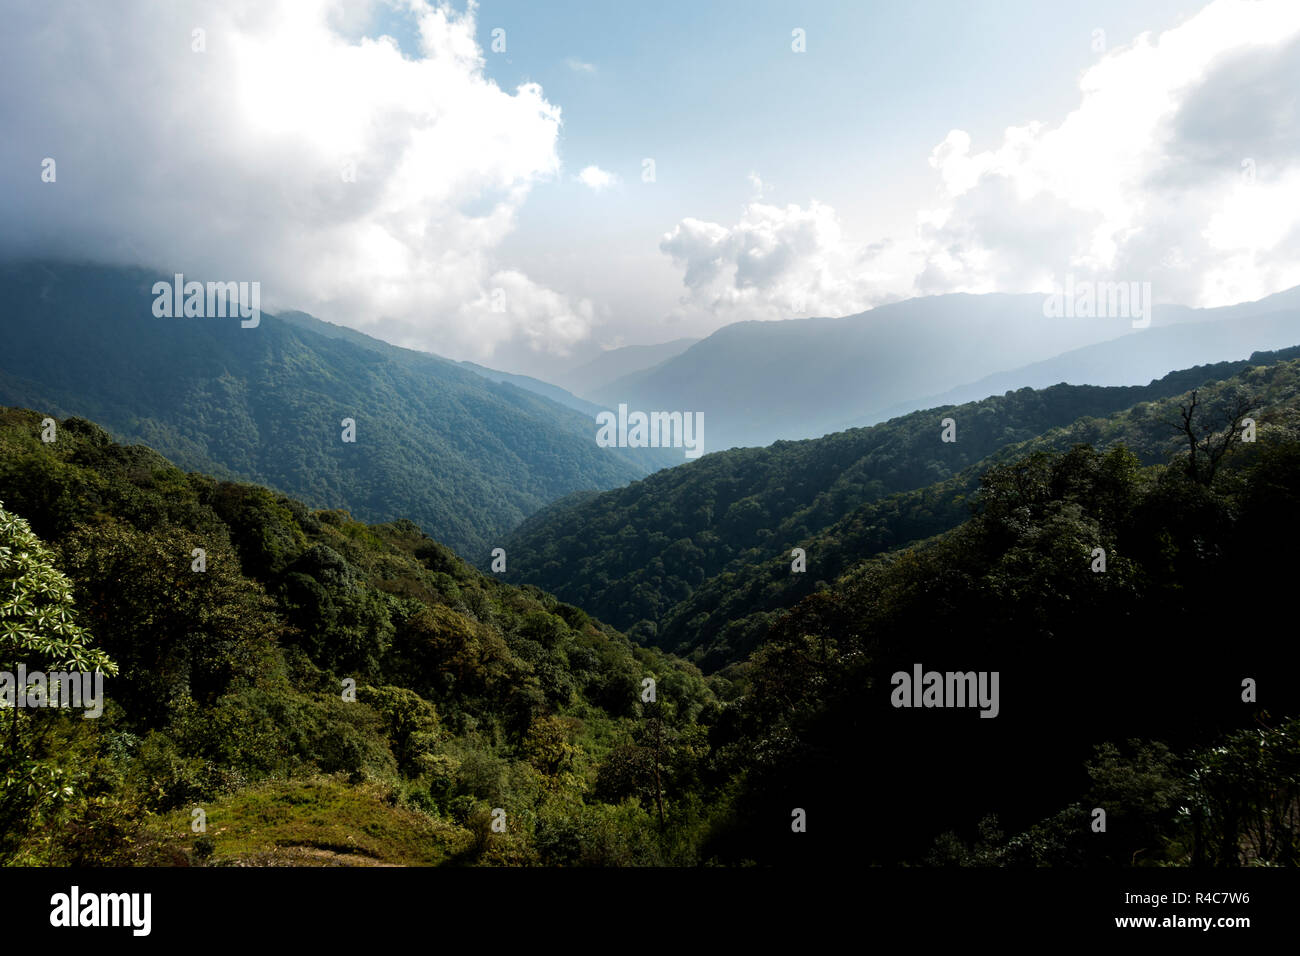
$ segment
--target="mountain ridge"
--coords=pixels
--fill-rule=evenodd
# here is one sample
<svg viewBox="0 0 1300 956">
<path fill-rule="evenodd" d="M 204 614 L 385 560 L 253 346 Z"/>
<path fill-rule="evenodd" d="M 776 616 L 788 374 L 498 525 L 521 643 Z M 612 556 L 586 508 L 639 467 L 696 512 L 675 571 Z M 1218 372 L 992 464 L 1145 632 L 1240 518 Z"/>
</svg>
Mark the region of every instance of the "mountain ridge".
<svg viewBox="0 0 1300 956">
<path fill-rule="evenodd" d="M 49 262 L 24 262 L 0 266 L 1 321 L 6 347 L 0 358 L 0 402 L 93 419 L 124 440 L 146 443 L 188 469 L 267 484 L 319 507 L 345 507 L 363 519 L 409 517 L 476 562 L 528 513 L 575 490 L 619 486 L 651 471 L 626 449 L 597 447 L 595 420 L 509 383 L 496 383 L 447 359 L 403 349 L 298 313 L 285 320 L 265 313 L 258 328 L 241 328 L 237 319 L 154 318 L 151 285 L 160 277 L 148 270 Z M 355 444 L 343 441 L 343 419 L 356 421 Z"/>
<path fill-rule="evenodd" d="M 656 473 L 623 488 L 564 499 L 530 517 L 508 537 L 506 548 L 514 556 L 508 580 L 533 584 L 583 606 L 640 639 L 657 644 L 661 627 L 684 628 L 677 616 L 699 588 L 742 565 L 765 561 L 853 514 L 856 509 L 894 494 L 922 490 L 978 466 L 1001 449 L 1082 420 L 1115 414 L 1140 403 L 1182 395 L 1190 389 L 1237 375 L 1259 365 L 1278 365 L 1300 356 L 1300 346 L 1279 352 L 1253 354 L 1252 359 L 1179 370 L 1145 386 L 1112 387 L 1058 385 L 1041 391 L 1027 388 L 956 407 L 925 409 L 884 423 L 812 439 L 717 452 L 686 465 Z M 940 442 L 941 420 L 950 417 L 957 421 L 957 442 Z"/>
<path fill-rule="evenodd" d="M 728 324 L 672 359 L 607 385 L 589 397 L 608 404 L 625 402 L 631 407 L 703 411 L 710 424 L 710 450 L 767 445 L 774 441 L 818 437 L 854 423 L 879 420 L 882 414 L 951 390 L 953 381 L 971 382 L 1102 342 L 1177 327 L 1183 336 L 1195 335 L 1202 320 L 1223 323 L 1269 311 L 1295 311 L 1300 332 L 1300 289 L 1291 289 L 1255 302 L 1204 310 L 1158 303 L 1150 308 L 1150 328 L 1134 329 L 1126 316 L 1045 318 L 1043 294 L 957 293 L 901 300 L 850 316 L 803 318 L 769 322 L 749 320 Z M 1268 348 L 1272 343 L 1246 342 L 1248 349 Z"/>
</svg>

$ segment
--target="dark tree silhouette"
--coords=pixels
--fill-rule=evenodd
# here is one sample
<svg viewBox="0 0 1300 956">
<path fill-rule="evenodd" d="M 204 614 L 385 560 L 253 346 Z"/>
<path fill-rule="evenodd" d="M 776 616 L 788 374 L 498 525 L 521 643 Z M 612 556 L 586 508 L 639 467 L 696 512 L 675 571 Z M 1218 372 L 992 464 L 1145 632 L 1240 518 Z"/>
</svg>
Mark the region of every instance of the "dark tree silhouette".
<svg viewBox="0 0 1300 956">
<path fill-rule="evenodd" d="M 1235 390 L 1225 395 L 1214 412 L 1200 399 L 1198 390 L 1192 390 L 1188 404 L 1180 406 L 1180 421 L 1171 425 L 1186 437 L 1189 450 L 1188 467 L 1190 478 L 1207 486 L 1211 484 L 1222 460 L 1239 440 L 1243 422 L 1248 412 L 1261 405 L 1261 398 Z"/>
</svg>

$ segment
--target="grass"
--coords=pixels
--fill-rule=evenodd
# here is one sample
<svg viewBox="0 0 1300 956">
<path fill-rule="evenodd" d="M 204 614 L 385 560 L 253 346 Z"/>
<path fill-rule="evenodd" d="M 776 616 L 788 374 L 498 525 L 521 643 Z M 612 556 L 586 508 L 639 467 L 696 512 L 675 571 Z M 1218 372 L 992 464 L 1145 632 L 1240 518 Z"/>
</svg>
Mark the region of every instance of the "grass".
<svg viewBox="0 0 1300 956">
<path fill-rule="evenodd" d="M 466 830 L 392 803 L 391 789 L 377 784 L 351 785 L 329 776 L 263 783 L 202 806 L 206 813 L 206 835 L 191 832 L 191 807 L 158 817 L 149 827 L 163 837 L 182 838 L 192 855 L 199 859 L 202 835 L 208 837 L 213 851 L 208 865 L 272 865 L 431 866 L 448 862 L 467 847 L 471 837 Z"/>
</svg>

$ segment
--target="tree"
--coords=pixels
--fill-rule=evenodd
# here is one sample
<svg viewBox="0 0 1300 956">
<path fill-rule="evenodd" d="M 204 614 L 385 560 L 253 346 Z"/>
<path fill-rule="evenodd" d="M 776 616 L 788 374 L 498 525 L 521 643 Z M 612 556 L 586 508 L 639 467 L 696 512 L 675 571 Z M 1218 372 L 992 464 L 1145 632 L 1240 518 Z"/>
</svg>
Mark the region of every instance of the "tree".
<svg viewBox="0 0 1300 956">
<path fill-rule="evenodd" d="M 82 525 L 60 544 L 65 566 L 76 581 L 82 611 L 95 628 L 99 641 L 122 669 L 116 697 L 134 720 L 156 725 L 165 722 L 174 702 L 187 694 L 206 707 L 239 683 L 251 684 L 274 667 L 275 639 L 283 628 L 261 586 L 243 576 L 237 555 L 226 542 L 171 525 L 143 531 L 120 520 Z M 197 547 L 206 550 L 205 571 L 195 571 L 192 554 Z"/>
<path fill-rule="evenodd" d="M 664 825 L 663 789 L 660 770 L 664 754 L 662 704 L 654 703 L 648 710 L 648 724 L 653 727 L 653 760 L 655 783 L 655 795 L 658 811 L 659 823 L 661 830 Z"/>
<path fill-rule="evenodd" d="M 361 689 L 360 700 L 378 712 L 384 722 L 391 749 L 398 762 L 399 769 L 413 777 L 434 765 L 433 758 L 441 731 L 435 706 L 410 690 L 396 686 L 366 686 Z"/>
<path fill-rule="evenodd" d="M 1240 730 L 1194 756 L 1189 816 L 1194 836 L 1192 866 L 1242 866 L 1262 863 L 1293 867 L 1300 863 L 1300 749 L 1296 742 L 1300 731 L 1300 719 L 1292 719 L 1278 728 Z"/>
<path fill-rule="evenodd" d="M 117 666 L 104 651 L 90 646 L 91 636 L 75 622 L 72 582 L 55 567 L 53 554 L 34 533 L 26 520 L 5 510 L 0 502 L 0 669 L 13 676 L 20 665 L 45 672 L 117 674 Z M 62 771 L 41 758 L 43 734 L 49 723 L 18 704 L 17 695 L 27 695 L 27 686 L 17 686 L 8 724 L 5 745 L 0 751 L 0 854 L 9 849 L 5 844 L 26 829 L 22 824 L 46 807 L 72 796 L 72 787 L 65 782 Z"/>
<path fill-rule="evenodd" d="M 1186 437 L 1189 450 L 1188 468 L 1191 479 L 1210 486 L 1221 461 L 1239 439 L 1243 420 L 1248 412 L 1261 404 L 1261 399 L 1236 390 L 1229 391 L 1218 405 L 1217 414 L 1212 414 L 1200 399 L 1198 390 L 1192 390 L 1188 404 L 1180 406 L 1180 421 L 1171 425 Z"/>
</svg>

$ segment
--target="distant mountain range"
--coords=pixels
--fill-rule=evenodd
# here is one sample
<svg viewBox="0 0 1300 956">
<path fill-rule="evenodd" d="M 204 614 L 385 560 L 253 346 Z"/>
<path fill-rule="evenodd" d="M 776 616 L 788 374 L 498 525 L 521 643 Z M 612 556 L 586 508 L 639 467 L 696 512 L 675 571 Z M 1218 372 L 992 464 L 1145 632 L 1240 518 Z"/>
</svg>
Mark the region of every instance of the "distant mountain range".
<svg viewBox="0 0 1300 956">
<path fill-rule="evenodd" d="M 1140 385 L 1177 368 L 1300 342 L 1300 288 L 1255 302 L 1213 309 L 1155 305 L 1149 328 L 1134 329 L 1130 318 L 1045 317 L 1043 295 L 945 295 L 907 300 L 848 317 L 733 323 L 656 366 L 631 373 L 585 396 L 610 406 L 623 402 L 636 409 L 704 412 L 707 428 L 707 451 L 820 436 L 854 424 L 872 423 L 911 409 L 977 398 L 1006 389 L 1064 383 Z M 1081 351 L 1109 342 L 1109 347 L 1095 352 Z M 955 382 L 973 383 L 950 394 Z"/>
<path fill-rule="evenodd" d="M 594 415 L 622 403 L 636 410 L 705 413 L 704 452 L 826 434 L 919 409 L 966 403 L 1008 390 L 1057 384 L 1141 385 L 1171 370 L 1300 342 L 1300 288 L 1224 309 L 1156 307 L 1150 329 L 1133 330 L 1128 318 L 1046 318 L 1041 295 L 948 295 L 899 302 L 852 317 L 730 324 L 707 338 L 614 349 L 574 370 L 567 384 L 622 376 L 583 395 L 537 379 L 398 347 L 298 311 L 266 316 L 255 330 L 230 319 L 161 319 L 151 312 L 153 271 L 31 261 L 0 266 L 1 403 L 97 420 L 125 441 L 143 441 L 188 468 L 270 485 L 318 507 L 345 507 L 366 521 L 408 516 L 478 564 L 530 515 L 566 496 L 615 489 L 683 460 L 681 449 L 599 447 Z M 654 613 L 625 616 L 641 601 L 598 609 L 623 627 Z M 356 445 L 340 440 L 345 417 L 357 421 Z"/>
<path fill-rule="evenodd" d="M 649 369 L 680 354 L 700 340 L 696 338 L 680 338 L 668 342 L 651 345 L 626 346 L 607 350 L 595 358 L 557 376 L 568 389 L 579 395 L 590 396 L 610 383 L 623 377 Z"/>
<path fill-rule="evenodd" d="M 300 313 L 264 314 L 257 328 L 241 328 L 239 319 L 154 317 L 152 283 L 172 278 L 148 270 L 30 262 L 0 265 L 0 404 L 27 407 L 61 417 L 75 415 L 98 421 L 122 441 L 144 442 L 188 469 L 264 483 L 318 507 L 343 507 L 369 522 L 408 517 L 473 561 L 481 560 L 523 517 L 573 491 L 621 486 L 655 469 L 649 449 L 600 448 L 593 417 L 544 396 L 437 356 L 403 349 Z M 345 417 L 356 421 L 355 444 L 342 441 Z"/>
<path fill-rule="evenodd" d="M 1159 378 L 1172 370 L 1215 362 L 1245 359 L 1254 351 L 1288 348 L 1300 339 L 1300 287 L 1252 302 L 1229 307 L 1202 310 L 1203 321 L 1148 329 L 1069 351 L 1050 359 L 982 378 L 978 381 L 938 394 L 903 402 L 863 419 L 845 422 L 844 427 L 867 425 L 918 409 L 966 402 L 1024 387 L 1042 388 L 1061 383 L 1113 386 L 1140 385 Z"/>
</svg>

